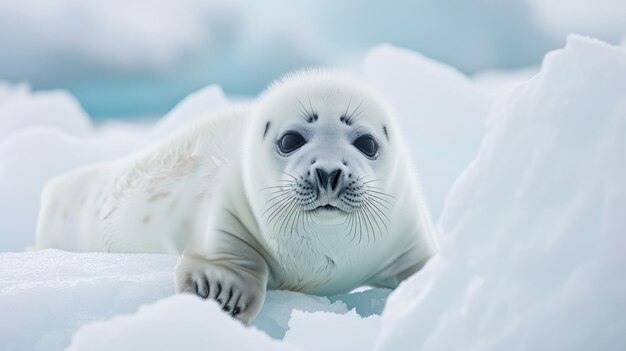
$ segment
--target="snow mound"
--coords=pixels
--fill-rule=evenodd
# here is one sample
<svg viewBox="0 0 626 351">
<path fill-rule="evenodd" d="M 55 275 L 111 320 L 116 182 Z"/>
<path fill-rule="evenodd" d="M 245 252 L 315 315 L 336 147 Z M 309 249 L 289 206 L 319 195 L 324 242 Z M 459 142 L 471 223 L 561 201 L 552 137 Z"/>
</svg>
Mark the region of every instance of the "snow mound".
<svg viewBox="0 0 626 351">
<path fill-rule="evenodd" d="M 117 317 L 109 321 L 90 324 L 80 329 L 74 336 L 68 350 L 177 350 L 188 349 L 227 350 L 297 350 L 289 345 L 272 339 L 263 332 L 253 329 L 247 328 L 224 313 L 216 303 L 204 301 L 192 295 L 179 295 L 164 299 L 151 305 L 140 308 L 138 312 L 132 315 Z"/>
<path fill-rule="evenodd" d="M 588 38 L 571 36 L 565 48 L 548 54 L 540 73 L 528 82 L 519 85 L 496 104 L 489 120 L 487 133 L 477 157 L 457 181 L 448 198 L 441 219 L 441 253 L 423 272 L 411 278 L 391 295 L 382 317 L 382 330 L 376 347 L 381 350 L 414 350 L 418 344 L 421 350 L 503 350 L 520 348 L 531 350 L 623 350 L 626 346 L 626 281 L 622 273 L 626 270 L 626 216 L 626 161 L 626 51 Z"/>
<path fill-rule="evenodd" d="M 292 314 L 289 324 L 289 330 L 284 339 L 284 342 L 300 347 L 303 350 L 326 350 L 330 351 L 339 350 L 367 350 L 371 349 L 375 342 L 380 323 L 380 316 L 377 315 L 363 318 L 353 310 L 348 313 L 342 315 L 328 312 L 317 312 L 313 313 L 296 310 Z"/>
<path fill-rule="evenodd" d="M 449 66 L 432 60 L 414 52 L 389 45 L 381 45 L 369 51 L 365 59 L 363 69 L 367 78 L 374 83 L 386 97 L 400 119 L 400 125 L 416 165 L 431 212 L 437 218 L 442 209 L 445 197 L 455 179 L 475 156 L 485 129 L 485 121 L 493 101 L 491 97 L 466 76 Z"/>
<path fill-rule="evenodd" d="M 133 312 L 140 304 L 154 301 L 174 293 L 172 274 L 177 257 L 162 255 L 113 255 L 104 253 L 84 254 L 75 254 L 54 250 L 23 253 L 8 253 L 0 255 L 0 309 L 4 317 L 0 319 L 0 350 L 60 350 L 66 347 L 73 332 L 82 324 L 96 320 L 111 317 L 117 314 Z"/>
<path fill-rule="evenodd" d="M 168 113 L 162 118 L 158 122 L 154 127 L 152 131 L 152 138 L 155 139 L 171 133 L 192 122 L 204 116 L 209 112 L 228 106 L 230 103 L 219 86 L 214 85 L 210 85 L 189 95 L 179 103 Z"/>
<path fill-rule="evenodd" d="M 355 346 L 365 338 L 372 344 L 376 335 L 378 316 L 363 318 L 371 309 L 380 312 L 389 292 L 385 289 L 375 289 L 331 297 L 322 297 L 287 291 L 268 291 L 264 305 L 252 328 L 245 328 L 237 321 L 227 316 L 212 303 L 191 297 L 177 297 L 164 300 L 144 308 L 139 307 L 174 295 L 173 270 L 178 258 L 170 255 L 87 253 L 72 253 L 55 250 L 44 250 L 35 252 L 0 254 L 0 310 L 6 318 L 0 319 L 0 350 L 60 350 L 66 348 L 74 334 L 72 348 L 89 350 L 98 349 L 142 349 L 154 342 L 155 333 L 149 330 L 162 330 L 158 333 L 160 349 L 174 349 L 166 345 L 214 345 L 220 349 L 239 349 L 257 342 L 261 349 L 275 348 L 277 343 L 269 339 L 288 339 L 305 350 L 311 349 L 308 341 L 312 335 L 331 335 L 341 330 L 340 325 L 354 329 L 366 327 L 372 330 L 368 337 L 353 341 Z M 127 316 L 111 318 L 119 314 L 131 314 Z M 167 328 L 173 329 L 176 333 L 166 332 Z M 319 339 L 319 345 L 329 342 Z M 76 332 L 83 324 L 87 326 Z M 223 343 L 230 340 L 230 345 Z"/>
<path fill-rule="evenodd" d="M 73 135 L 84 136 L 94 132 L 89 118 L 72 95 L 64 91 L 31 92 L 29 87 L 23 84 L 14 86 L 0 84 L 0 142 L 12 133 L 32 126 L 41 125 L 58 127 Z"/>
<path fill-rule="evenodd" d="M 346 304 L 339 301 L 332 302 L 326 297 L 308 295 L 301 293 L 286 291 L 275 291 L 267 294 L 265 302 L 259 315 L 254 321 L 254 325 L 264 330 L 273 338 L 282 339 L 290 328 L 291 311 L 296 310 L 304 312 L 326 312 L 338 314 L 344 314 L 348 312 Z"/>
</svg>

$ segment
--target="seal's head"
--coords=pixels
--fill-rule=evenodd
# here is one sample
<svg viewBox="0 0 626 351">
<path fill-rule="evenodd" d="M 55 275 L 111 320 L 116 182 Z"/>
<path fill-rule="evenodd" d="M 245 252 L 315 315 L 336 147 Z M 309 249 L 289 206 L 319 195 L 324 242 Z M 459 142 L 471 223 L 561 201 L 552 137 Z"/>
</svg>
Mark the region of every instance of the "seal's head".
<svg viewBox="0 0 626 351">
<path fill-rule="evenodd" d="M 378 95 L 357 79 L 343 74 L 310 71 L 295 74 L 272 84 L 260 99 L 258 108 L 252 119 L 244 152 L 244 182 L 253 211 L 263 232 L 272 236 L 313 233 L 337 234 L 359 241 L 367 235 L 368 240 L 384 234 L 389 225 L 389 214 L 394 205 L 394 197 L 389 191 L 397 158 L 390 112 Z"/>
</svg>

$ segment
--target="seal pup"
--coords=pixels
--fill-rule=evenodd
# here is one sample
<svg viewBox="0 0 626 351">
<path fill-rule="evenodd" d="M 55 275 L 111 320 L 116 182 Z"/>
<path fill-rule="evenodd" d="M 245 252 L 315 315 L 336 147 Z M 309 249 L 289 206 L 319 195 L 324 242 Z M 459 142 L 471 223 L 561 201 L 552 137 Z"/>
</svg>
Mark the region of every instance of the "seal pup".
<svg viewBox="0 0 626 351">
<path fill-rule="evenodd" d="M 80 251 L 183 253 L 175 271 L 176 290 L 215 300 L 224 310 L 245 323 L 252 321 L 262 306 L 266 289 L 283 289 L 322 295 L 345 293 L 361 285 L 392 288 L 421 268 L 436 253 L 436 241 L 429 213 L 392 112 L 378 93 L 357 78 L 333 71 L 304 71 L 289 75 L 271 84 L 252 105 L 221 112 L 140 153 L 115 162 L 86 167 L 55 179 L 44 189 L 37 239 L 37 248 L 52 247 Z M 75 199 L 67 194 L 81 194 Z"/>
</svg>

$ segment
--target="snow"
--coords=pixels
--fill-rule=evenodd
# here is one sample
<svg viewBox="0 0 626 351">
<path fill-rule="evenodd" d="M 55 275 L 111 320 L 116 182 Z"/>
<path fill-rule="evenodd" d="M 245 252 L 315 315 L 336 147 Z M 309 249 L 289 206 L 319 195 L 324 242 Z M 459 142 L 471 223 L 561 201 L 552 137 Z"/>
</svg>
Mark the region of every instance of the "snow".
<svg viewBox="0 0 626 351">
<path fill-rule="evenodd" d="M 12 133 L 33 125 L 45 125 L 58 127 L 73 135 L 83 136 L 93 132 L 90 120 L 74 97 L 64 91 L 31 92 L 30 88 L 25 85 L 12 86 L 0 84 L 0 141 Z M 54 115 L 48 112 L 55 111 Z"/>
<path fill-rule="evenodd" d="M 309 351 L 313 344 L 302 341 L 314 335 L 331 336 L 346 327 L 360 330 L 365 326 L 370 330 L 369 338 L 343 342 L 355 345 L 368 339 L 371 345 L 376 335 L 379 317 L 371 312 L 380 313 L 390 290 L 375 289 L 331 297 L 312 296 L 288 291 L 268 291 L 264 306 L 250 329 L 245 327 L 219 310 L 217 305 L 192 296 L 174 296 L 173 269 L 178 258 L 174 256 L 146 254 L 70 253 L 57 250 L 45 250 L 36 252 L 0 254 L 0 309 L 5 317 L 0 320 L 0 350 L 61 350 L 72 342 L 71 349 L 81 350 L 139 349 L 153 345 L 163 345 L 158 349 L 177 349 L 184 345 L 210 345 L 219 349 L 242 349 L 246 346 L 257 345 L 261 349 L 281 349 L 279 344 L 271 339 L 293 340 L 293 344 Z M 356 301 L 364 307 L 354 310 L 352 306 Z M 329 342 L 318 338 L 316 345 Z M 325 328 L 321 329 L 318 321 L 323 322 Z"/>
<path fill-rule="evenodd" d="M 254 324 L 264 330 L 271 336 L 279 339 L 284 337 L 290 326 L 290 317 L 291 311 L 296 309 L 303 312 L 327 312 L 335 314 L 344 314 L 349 311 L 345 303 L 336 300 L 332 302 L 326 297 L 312 296 L 300 293 L 285 291 L 275 291 L 268 295 L 259 316 L 255 319 Z"/>
<path fill-rule="evenodd" d="M 476 154 L 485 129 L 485 121 L 493 100 L 467 77 L 449 66 L 434 61 L 414 52 L 387 45 L 383 45 L 370 50 L 364 61 L 364 73 L 385 95 L 400 117 L 404 138 L 409 144 L 432 213 L 436 219 L 442 208 L 444 198 L 458 174 L 466 167 Z"/>
<path fill-rule="evenodd" d="M 326 312 L 317 312 L 313 313 L 296 310 L 291 314 L 289 325 L 289 330 L 284 339 L 284 342 L 300 347 L 301 350 L 326 350 L 330 351 L 339 350 L 369 350 L 375 343 L 378 330 L 380 326 L 380 317 L 376 315 L 365 318 L 361 318 L 354 310 L 346 314 L 342 315 Z"/>
<path fill-rule="evenodd" d="M 228 106 L 230 102 L 224 94 L 220 87 L 215 85 L 211 85 L 193 93 L 188 96 L 178 104 L 167 114 L 157 122 L 152 131 L 152 135 L 153 139 L 157 139 L 175 131 L 187 124 L 205 115 L 209 112 Z"/>
<path fill-rule="evenodd" d="M 272 339 L 264 333 L 254 329 L 246 329 L 242 324 L 234 322 L 231 317 L 221 311 L 220 307 L 214 302 L 207 303 L 199 298 L 187 294 L 167 298 L 148 306 L 142 306 L 136 314 L 117 317 L 109 321 L 90 324 L 80 329 L 74 336 L 68 350 L 147 350 L 151 349 L 162 350 L 196 349 L 200 347 L 210 350 L 298 350 L 290 345 Z"/>
<path fill-rule="evenodd" d="M 472 76 L 473 82 L 485 93 L 492 97 L 492 99 L 499 99 L 515 86 L 519 83 L 525 82 L 538 73 L 539 67 L 530 66 L 522 69 L 514 70 L 485 70 L 477 73 Z"/>
<path fill-rule="evenodd" d="M 496 104 L 489 119 L 488 129 L 477 157 L 458 179 L 449 195 L 440 221 L 441 253 L 423 272 L 411 278 L 391 295 L 382 316 L 381 331 L 377 346 L 379 350 L 408 350 L 419 344 L 421 350 L 503 350 L 517 348 L 533 350 L 617 350 L 626 347 L 626 281 L 623 273 L 626 266 L 626 221 L 621 213 L 626 207 L 626 165 L 623 154 L 626 149 L 626 51 L 585 37 L 572 36 L 565 49 L 547 55 L 538 75 L 526 83 L 519 85 Z"/>
<path fill-rule="evenodd" d="M 587 37 L 571 36 L 565 48 L 548 54 L 538 72 L 531 71 L 469 77 L 416 53 L 386 45 L 374 48 L 366 55 L 361 73 L 388 97 L 396 112 L 438 221 L 441 252 L 432 262 L 393 292 L 382 289 L 359 290 L 342 296 L 322 297 L 282 291 L 268 291 L 264 307 L 252 326 L 245 327 L 225 315 L 213 304 L 191 296 L 174 296 L 172 273 L 177 257 L 162 255 L 75 254 L 52 250 L 0 254 L 0 350 L 31 350 L 88 349 L 197 348 L 240 349 L 489 350 L 527 349 L 532 350 L 622 350 L 626 348 L 626 219 L 623 214 L 626 203 L 626 50 Z M 7 132 L 0 140 L 0 251 L 19 251 L 33 242 L 39 192 L 46 179 L 80 165 L 117 158 L 159 138 L 210 110 L 230 104 L 219 87 L 211 85 L 185 100 L 157 124 L 92 126 L 68 93 L 32 92 L 26 85 L 0 85 L 0 112 L 7 106 L 15 106 L 11 117 L 0 118 L 0 130 Z M 52 103 L 37 104 L 41 96 L 53 96 Z"/>
<path fill-rule="evenodd" d="M 106 319 L 122 313 L 130 313 L 135 311 L 139 305 L 152 302 L 174 293 L 172 278 L 173 270 L 177 258 L 163 255 L 115 255 L 102 253 L 84 254 L 75 254 L 54 250 L 20 253 L 5 253 L 0 255 L 0 310 L 4 316 L 0 319 L 0 350 L 60 350 L 67 346 L 74 331 L 83 324 L 98 319 Z"/>
</svg>

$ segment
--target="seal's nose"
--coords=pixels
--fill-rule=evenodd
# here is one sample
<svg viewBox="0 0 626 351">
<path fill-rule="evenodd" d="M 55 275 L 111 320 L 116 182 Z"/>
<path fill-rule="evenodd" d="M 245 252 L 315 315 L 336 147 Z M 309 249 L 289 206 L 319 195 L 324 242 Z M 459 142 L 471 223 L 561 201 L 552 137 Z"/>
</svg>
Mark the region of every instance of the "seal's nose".
<svg viewBox="0 0 626 351">
<path fill-rule="evenodd" d="M 318 185 L 320 189 L 325 189 L 329 191 L 334 191 L 338 188 L 341 178 L 341 169 L 335 169 L 329 173 L 324 170 L 320 168 L 316 168 L 317 179 Z"/>
</svg>

